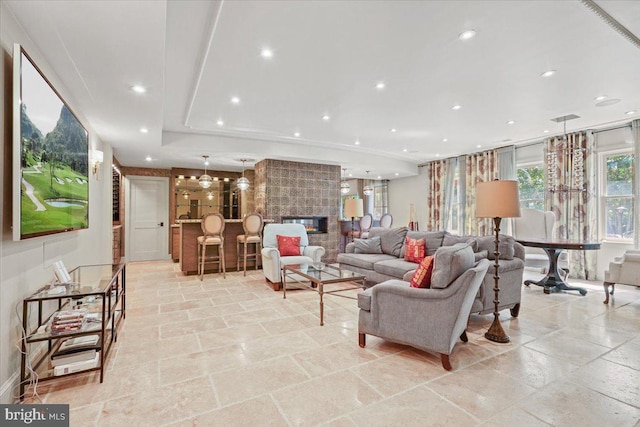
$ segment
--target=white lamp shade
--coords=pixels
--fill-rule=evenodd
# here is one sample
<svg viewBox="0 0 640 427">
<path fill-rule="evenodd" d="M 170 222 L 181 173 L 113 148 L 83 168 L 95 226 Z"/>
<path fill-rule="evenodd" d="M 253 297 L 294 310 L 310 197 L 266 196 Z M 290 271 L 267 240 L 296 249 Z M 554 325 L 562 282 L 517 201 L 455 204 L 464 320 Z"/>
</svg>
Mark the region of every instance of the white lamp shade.
<svg viewBox="0 0 640 427">
<path fill-rule="evenodd" d="M 476 191 L 476 217 L 481 218 L 501 218 L 520 217 L 520 212 L 518 188 L 518 182 L 513 180 L 495 180 L 493 181 L 481 182 L 477 184 Z"/>
<path fill-rule="evenodd" d="M 363 199 L 358 199 L 350 198 L 345 200 L 345 206 L 344 213 L 345 217 L 350 217 L 352 218 L 357 217 L 361 217 L 364 215 L 363 210 Z"/>
</svg>

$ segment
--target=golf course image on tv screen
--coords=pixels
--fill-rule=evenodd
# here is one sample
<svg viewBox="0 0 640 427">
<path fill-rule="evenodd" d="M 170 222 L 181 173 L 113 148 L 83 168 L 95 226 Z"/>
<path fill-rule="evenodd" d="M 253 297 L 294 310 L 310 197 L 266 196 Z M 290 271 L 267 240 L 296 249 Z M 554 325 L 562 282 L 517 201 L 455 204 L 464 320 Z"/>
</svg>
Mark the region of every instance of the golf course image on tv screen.
<svg viewBox="0 0 640 427">
<path fill-rule="evenodd" d="M 20 49 L 20 158 L 20 239 L 84 228 L 88 228 L 88 198 L 89 194 L 88 169 L 88 135 L 86 130 L 52 86 L 24 51 Z"/>
</svg>

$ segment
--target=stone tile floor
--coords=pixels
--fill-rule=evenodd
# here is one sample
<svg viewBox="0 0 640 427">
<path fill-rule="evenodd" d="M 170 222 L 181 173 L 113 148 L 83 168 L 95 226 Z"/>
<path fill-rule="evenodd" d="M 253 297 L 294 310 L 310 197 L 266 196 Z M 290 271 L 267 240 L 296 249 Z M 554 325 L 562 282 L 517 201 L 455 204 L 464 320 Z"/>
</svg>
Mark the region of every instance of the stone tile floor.
<svg viewBox="0 0 640 427">
<path fill-rule="evenodd" d="M 268 287 L 260 271 L 228 274 L 226 280 L 216 274 L 206 275 L 204 281 L 182 275 L 171 261 L 127 264 L 127 317 L 108 361 L 103 385 L 95 373 L 39 384 L 38 397 L 30 396 L 25 402 L 70 403 L 72 426 L 230 426 L 314 426 L 422 426 L 435 425 L 476 426 L 640 426 L 640 289 L 618 285 L 609 306 L 603 304 L 604 294 L 601 283 L 569 280 L 589 288 L 584 298 L 576 292 L 546 295 L 540 287 L 523 287 L 520 317 L 511 318 L 507 309 L 500 314 L 503 326 L 512 339 L 510 344 L 495 344 L 482 337 L 492 320 L 492 315 L 470 317 L 469 343 L 459 342 L 451 357 L 453 372 L 443 370 L 438 356 L 369 336 L 365 350 L 357 346 L 357 308 L 355 300 L 325 296 L 325 326 L 319 326 L 318 295 L 305 289 L 288 292 L 286 300 Z M 540 277 L 526 270 L 526 278 Z"/>
</svg>

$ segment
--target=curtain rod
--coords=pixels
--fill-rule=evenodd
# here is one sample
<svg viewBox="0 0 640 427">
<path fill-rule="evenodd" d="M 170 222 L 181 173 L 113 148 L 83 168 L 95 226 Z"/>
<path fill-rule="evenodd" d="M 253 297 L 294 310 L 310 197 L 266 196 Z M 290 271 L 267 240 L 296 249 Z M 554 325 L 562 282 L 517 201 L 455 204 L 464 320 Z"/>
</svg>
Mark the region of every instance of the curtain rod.
<svg viewBox="0 0 640 427">
<path fill-rule="evenodd" d="M 619 129 L 627 128 L 631 128 L 631 121 L 623 125 L 612 126 L 591 131 L 595 134 Z M 516 150 L 518 149 L 536 145 L 541 144 L 545 141 L 543 140 L 539 140 L 517 145 L 514 144 Z M 435 160 L 432 160 L 427 162 L 419 164 L 418 167 L 423 167 Z M 452 156 L 440 160 L 446 160 L 452 158 L 456 158 L 460 156 L 461 155 L 456 156 Z M 577 132 L 586 130 L 590 129 L 579 129 L 572 132 Z M 505 146 L 496 148 L 496 149 L 503 148 Z M 462 155 L 466 154 L 461 154 Z"/>
</svg>

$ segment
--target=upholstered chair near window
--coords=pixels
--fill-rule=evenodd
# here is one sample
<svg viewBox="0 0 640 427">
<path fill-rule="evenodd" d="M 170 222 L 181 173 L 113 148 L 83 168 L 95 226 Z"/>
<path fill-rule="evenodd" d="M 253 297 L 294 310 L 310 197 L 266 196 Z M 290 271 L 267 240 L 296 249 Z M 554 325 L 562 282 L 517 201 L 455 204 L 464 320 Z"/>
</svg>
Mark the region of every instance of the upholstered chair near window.
<svg viewBox="0 0 640 427">
<path fill-rule="evenodd" d="M 262 252 L 263 272 L 267 281 L 273 283 L 274 290 L 279 290 L 282 279 L 282 266 L 287 265 L 300 264 L 300 265 L 313 263 L 321 261 L 321 257 L 325 254 L 325 249 L 320 246 L 310 246 L 306 230 L 303 224 L 266 224 L 264 228 L 263 237 L 263 247 Z M 292 248 L 291 241 L 297 242 L 297 246 Z"/>
<path fill-rule="evenodd" d="M 380 221 L 380 227 L 385 228 L 391 228 L 393 221 L 393 217 L 390 213 L 386 213 L 381 216 Z"/>
<path fill-rule="evenodd" d="M 603 303 L 608 304 L 609 300 L 609 294 L 614 295 L 615 285 L 616 283 L 629 285 L 640 286 L 640 251 L 636 250 L 627 250 L 622 257 L 617 257 L 609 265 L 609 269 L 605 271 L 605 279 L 603 284 L 606 297 Z M 609 292 L 609 287 L 611 287 L 611 291 Z"/>
</svg>

